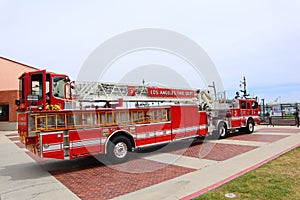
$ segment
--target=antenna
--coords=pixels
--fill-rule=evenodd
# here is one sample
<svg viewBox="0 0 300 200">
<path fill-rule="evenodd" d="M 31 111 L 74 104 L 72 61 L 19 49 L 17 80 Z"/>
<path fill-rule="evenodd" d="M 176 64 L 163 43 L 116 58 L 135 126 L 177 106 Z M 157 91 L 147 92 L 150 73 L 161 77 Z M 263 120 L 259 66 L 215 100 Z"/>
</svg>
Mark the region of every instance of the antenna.
<svg viewBox="0 0 300 200">
<path fill-rule="evenodd" d="M 243 85 L 243 90 L 241 90 L 239 91 L 243 93 L 243 97 L 246 98 L 250 95 L 248 93 L 247 95 L 246 84 L 246 79 L 244 75 L 243 80 L 244 81 L 241 81 L 242 86 L 241 84 L 242 87 Z"/>
<path fill-rule="evenodd" d="M 216 100 L 217 98 L 216 87 L 214 82 L 213 80 L 212 85 L 209 85 L 207 86 L 213 88 L 215 97 Z"/>
</svg>

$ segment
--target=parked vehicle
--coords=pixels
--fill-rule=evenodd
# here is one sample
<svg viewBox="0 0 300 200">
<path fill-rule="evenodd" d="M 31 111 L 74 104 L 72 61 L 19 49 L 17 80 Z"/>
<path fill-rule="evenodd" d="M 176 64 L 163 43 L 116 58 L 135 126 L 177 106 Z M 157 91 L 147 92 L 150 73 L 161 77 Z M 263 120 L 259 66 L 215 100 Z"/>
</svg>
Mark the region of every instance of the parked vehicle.
<svg viewBox="0 0 300 200">
<path fill-rule="evenodd" d="M 244 96 L 230 100 L 223 98 L 214 98 L 209 90 L 198 90 L 153 87 L 144 84 L 140 85 L 105 83 L 78 82 L 71 81 L 67 75 L 62 74 L 48 73 L 44 69 L 39 71 L 24 73 L 20 78 L 20 88 L 21 92 L 20 99 L 16 101 L 18 108 L 18 132 L 22 143 L 31 151 L 43 158 L 72 159 L 101 154 L 105 154 L 109 161 L 113 163 L 123 162 L 127 160 L 130 152 L 143 147 L 176 141 L 189 138 L 204 137 L 209 134 L 215 134 L 219 137 L 223 138 L 231 132 L 238 130 L 253 133 L 255 124 L 259 124 L 259 107 L 256 99 L 248 98 Z"/>
</svg>

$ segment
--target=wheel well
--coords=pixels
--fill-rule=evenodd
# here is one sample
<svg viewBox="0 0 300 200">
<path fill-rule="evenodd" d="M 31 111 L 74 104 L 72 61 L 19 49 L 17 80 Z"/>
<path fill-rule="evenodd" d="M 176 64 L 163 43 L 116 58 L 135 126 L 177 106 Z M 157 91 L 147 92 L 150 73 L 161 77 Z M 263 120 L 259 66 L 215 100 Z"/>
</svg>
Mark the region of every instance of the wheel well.
<svg viewBox="0 0 300 200">
<path fill-rule="evenodd" d="M 107 152 L 107 147 L 108 141 L 110 141 L 117 137 L 121 136 L 125 136 L 131 143 L 133 148 L 135 148 L 136 144 L 135 146 L 135 142 L 133 136 L 129 133 L 125 131 L 117 131 L 113 133 L 112 133 L 107 140 L 105 146 L 105 155 Z"/>
<path fill-rule="evenodd" d="M 254 122 L 253 123 L 254 126 L 255 124 L 255 122 L 253 118 L 251 117 L 249 117 L 247 121 L 247 125 L 249 122 L 250 121 Z"/>
<path fill-rule="evenodd" d="M 218 126 L 219 128 L 220 124 L 224 124 L 225 127 L 228 128 L 227 123 L 224 121 L 219 121 L 217 128 Z"/>
</svg>

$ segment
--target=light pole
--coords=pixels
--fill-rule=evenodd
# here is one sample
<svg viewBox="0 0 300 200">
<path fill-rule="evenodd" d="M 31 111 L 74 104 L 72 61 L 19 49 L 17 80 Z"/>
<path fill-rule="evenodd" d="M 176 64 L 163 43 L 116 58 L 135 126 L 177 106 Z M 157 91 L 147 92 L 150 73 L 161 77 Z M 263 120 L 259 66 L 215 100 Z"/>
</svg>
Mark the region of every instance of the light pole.
<svg viewBox="0 0 300 200">
<path fill-rule="evenodd" d="M 265 100 L 266 99 L 262 98 L 262 105 L 263 109 L 262 107 L 263 115 L 263 120 L 265 120 Z"/>
</svg>

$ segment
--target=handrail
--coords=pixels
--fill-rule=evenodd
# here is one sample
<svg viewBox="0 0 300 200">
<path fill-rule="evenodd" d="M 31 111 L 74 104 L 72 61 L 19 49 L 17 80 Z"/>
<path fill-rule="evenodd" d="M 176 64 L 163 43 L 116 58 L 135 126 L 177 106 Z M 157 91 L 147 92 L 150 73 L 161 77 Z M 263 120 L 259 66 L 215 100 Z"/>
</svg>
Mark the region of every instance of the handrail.
<svg viewBox="0 0 300 200">
<path fill-rule="evenodd" d="M 158 110 L 152 111 L 147 111 L 142 109 L 137 111 L 138 110 L 134 110 L 128 111 L 129 110 L 119 111 L 109 110 L 105 111 L 101 110 L 95 110 L 75 112 L 65 111 L 54 112 L 46 113 L 34 114 L 29 117 L 33 117 L 34 128 L 35 129 L 31 131 L 39 131 L 43 132 L 58 131 L 74 129 L 79 128 L 89 128 L 104 127 L 122 125 L 150 123 L 165 122 L 169 121 L 168 116 L 168 109 L 163 108 Z M 121 116 L 123 112 L 124 117 Z"/>
</svg>

